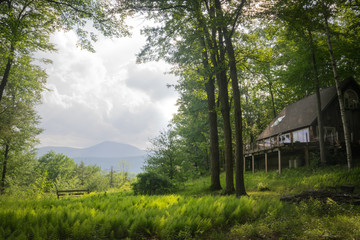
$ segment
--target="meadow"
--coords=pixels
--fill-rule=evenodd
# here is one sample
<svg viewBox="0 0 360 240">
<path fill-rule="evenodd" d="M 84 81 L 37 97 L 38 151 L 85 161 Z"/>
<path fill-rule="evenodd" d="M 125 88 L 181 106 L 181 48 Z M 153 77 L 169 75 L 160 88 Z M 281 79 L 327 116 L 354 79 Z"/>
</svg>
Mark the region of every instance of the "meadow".
<svg viewBox="0 0 360 240">
<path fill-rule="evenodd" d="M 245 172 L 245 183 L 249 197 L 222 196 L 221 192 L 212 192 L 208 191 L 209 177 L 205 177 L 184 183 L 177 191 L 170 195 L 150 196 L 134 195 L 130 189 L 120 191 L 116 190 L 109 192 L 94 193 L 81 197 L 71 197 L 58 200 L 54 194 L 21 198 L 14 196 L 0 196 L 0 239 L 360 239 L 360 207 L 352 205 L 334 202 L 330 198 L 324 203 L 317 200 L 313 200 L 297 204 L 280 201 L 280 197 L 285 194 L 295 194 L 308 189 L 320 189 L 346 184 L 356 185 L 355 193 L 359 195 L 360 179 L 360 169 L 356 168 L 349 172 L 341 167 L 329 167 L 320 169 L 285 169 L 281 175 L 274 171 L 269 173 L 259 172 L 253 174 L 249 172 Z M 266 188 L 270 190 L 261 191 Z"/>
</svg>

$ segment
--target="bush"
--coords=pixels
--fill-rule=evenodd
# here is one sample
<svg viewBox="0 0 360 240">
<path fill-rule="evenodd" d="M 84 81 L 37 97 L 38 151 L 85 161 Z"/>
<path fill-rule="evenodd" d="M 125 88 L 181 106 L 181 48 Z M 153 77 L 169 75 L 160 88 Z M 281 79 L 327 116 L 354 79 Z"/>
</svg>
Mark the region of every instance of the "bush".
<svg viewBox="0 0 360 240">
<path fill-rule="evenodd" d="M 137 181 L 134 183 L 132 183 L 132 187 L 134 191 L 135 194 L 153 195 L 170 193 L 174 186 L 168 179 L 155 173 L 149 172 L 145 173 L 141 173 L 137 175 Z"/>
</svg>

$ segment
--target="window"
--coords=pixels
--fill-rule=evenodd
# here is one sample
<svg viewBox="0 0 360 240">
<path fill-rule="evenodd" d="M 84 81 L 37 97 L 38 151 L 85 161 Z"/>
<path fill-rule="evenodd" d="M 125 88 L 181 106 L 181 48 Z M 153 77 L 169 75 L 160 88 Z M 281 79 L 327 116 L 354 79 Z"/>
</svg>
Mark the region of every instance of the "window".
<svg viewBox="0 0 360 240">
<path fill-rule="evenodd" d="M 291 142 L 290 137 L 290 133 L 285 134 L 281 135 L 279 137 L 279 143 L 289 143 Z"/>
<path fill-rule="evenodd" d="M 296 142 L 309 142 L 310 138 L 309 140 L 309 130 L 310 129 L 307 128 L 303 129 L 296 131 L 293 132 L 293 140 L 294 144 Z"/>
<path fill-rule="evenodd" d="M 271 140 L 272 139 L 268 138 L 264 140 L 264 146 L 267 147 L 271 146 Z"/>
<path fill-rule="evenodd" d="M 344 102 L 345 108 L 350 109 L 357 109 L 359 105 L 359 99 L 358 95 L 355 91 L 351 89 L 347 89 L 344 94 Z"/>
<path fill-rule="evenodd" d="M 336 129 L 333 127 L 324 127 L 324 140 L 325 142 L 330 144 L 332 145 L 336 143 L 337 142 L 337 138 Z"/>
<path fill-rule="evenodd" d="M 274 127 L 278 125 L 285 117 L 285 115 L 283 116 L 281 116 L 277 118 L 275 122 L 270 126 L 273 127 Z"/>
</svg>

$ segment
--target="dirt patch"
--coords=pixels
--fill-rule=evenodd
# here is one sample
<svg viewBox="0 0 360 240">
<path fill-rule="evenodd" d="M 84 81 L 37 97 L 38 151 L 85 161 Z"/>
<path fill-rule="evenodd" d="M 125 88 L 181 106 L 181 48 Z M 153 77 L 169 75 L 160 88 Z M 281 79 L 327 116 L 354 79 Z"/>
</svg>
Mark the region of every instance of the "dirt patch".
<svg viewBox="0 0 360 240">
<path fill-rule="evenodd" d="M 280 198 L 281 201 L 291 202 L 296 203 L 298 203 L 302 201 L 307 201 L 311 199 L 316 199 L 320 201 L 326 202 L 329 198 L 339 203 L 343 203 L 356 205 L 360 205 L 360 195 L 353 194 L 354 188 L 353 186 L 348 185 L 341 186 L 334 188 L 330 188 L 323 190 L 308 190 L 296 195 L 285 195 Z"/>
</svg>

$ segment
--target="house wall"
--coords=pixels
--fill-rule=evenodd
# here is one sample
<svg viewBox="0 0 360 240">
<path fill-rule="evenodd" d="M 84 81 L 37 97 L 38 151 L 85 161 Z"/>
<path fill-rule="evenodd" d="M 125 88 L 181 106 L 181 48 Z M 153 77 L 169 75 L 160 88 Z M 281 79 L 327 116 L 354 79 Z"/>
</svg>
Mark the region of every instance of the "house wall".
<svg viewBox="0 0 360 240">
<path fill-rule="evenodd" d="M 323 113 L 323 121 L 324 127 L 325 143 L 331 144 L 331 143 L 335 144 L 332 141 L 331 130 L 333 127 L 335 138 L 335 142 L 339 141 L 342 142 L 344 141 L 344 137 L 342 123 L 339 107 L 339 103 L 337 99 L 337 97 L 331 104 Z"/>
<path fill-rule="evenodd" d="M 358 102 L 357 105 L 355 109 L 346 109 L 346 115 L 349 122 L 349 125 L 351 137 L 351 142 L 355 145 L 360 145 L 360 106 L 359 101 Z M 358 99 L 359 100 L 360 96 L 360 89 L 352 83 L 349 87 L 351 89 L 357 94 Z M 344 92 L 345 93 L 346 89 Z"/>
<path fill-rule="evenodd" d="M 340 142 L 344 142 L 344 135 L 339 105 L 338 99 L 336 98 L 327 109 L 323 113 L 324 125 L 325 129 L 326 127 L 325 132 L 331 133 L 331 128 L 335 128 L 335 132 L 336 136 Z M 356 109 L 346 109 L 346 115 L 349 126 L 351 137 L 351 142 L 356 145 L 360 145 L 360 111 L 359 107 Z M 356 88 L 351 88 L 351 85 L 350 88 L 357 92 L 357 93 L 360 98 L 360 91 Z M 328 138 L 325 140 L 329 143 L 332 139 Z"/>
</svg>

